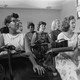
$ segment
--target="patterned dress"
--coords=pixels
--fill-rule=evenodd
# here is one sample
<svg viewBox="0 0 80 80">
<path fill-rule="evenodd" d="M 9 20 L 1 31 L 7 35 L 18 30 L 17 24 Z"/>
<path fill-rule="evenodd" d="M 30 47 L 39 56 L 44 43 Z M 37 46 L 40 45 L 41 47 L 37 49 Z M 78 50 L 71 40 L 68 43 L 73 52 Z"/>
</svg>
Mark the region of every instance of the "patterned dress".
<svg viewBox="0 0 80 80">
<path fill-rule="evenodd" d="M 71 59 L 67 58 L 62 58 L 60 53 L 56 58 L 56 67 L 59 72 L 61 76 L 62 80 L 79 80 L 78 77 L 78 73 L 80 73 L 78 69 L 79 69 L 79 66 L 80 64 L 78 65 L 75 64 Z M 77 44 L 77 43 L 78 39 L 77 41 L 78 37 L 77 39 L 78 36 L 75 32 L 74 35 L 70 38 L 69 38 L 62 32 L 58 35 L 58 39 L 63 39 L 68 40 L 68 46 L 73 46 L 75 48 Z M 68 54 L 72 55 L 73 53 L 73 51 L 69 52 L 66 52 L 66 54 Z M 79 63 L 80 63 L 80 62 L 79 61 Z"/>
<path fill-rule="evenodd" d="M 44 59 L 43 59 L 45 55 L 45 53 L 46 53 L 48 49 L 48 45 L 46 44 L 41 46 L 40 44 L 46 43 L 50 43 L 49 37 L 48 33 L 44 32 L 41 33 L 37 32 L 35 33 L 33 34 L 35 35 L 33 35 L 31 43 L 36 45 L 33 47 L 33 52 L 37 59 L 42 62 Z"/>
</svg>

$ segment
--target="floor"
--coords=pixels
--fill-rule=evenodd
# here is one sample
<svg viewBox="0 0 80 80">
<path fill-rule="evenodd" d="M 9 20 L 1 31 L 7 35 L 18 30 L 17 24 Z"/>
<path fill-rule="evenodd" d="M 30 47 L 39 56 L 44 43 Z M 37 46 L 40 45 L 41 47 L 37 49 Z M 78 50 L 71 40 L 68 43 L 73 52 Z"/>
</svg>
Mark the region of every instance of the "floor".
<svg viewBox="0 0 80 80">
<path fill-rule="evenodd" d="M 40 76 L 38 76 L 38 78 L 37 77 L 36 73 L 34 77 L 33 72 L 32 72 L 33 70 L 32 70 L 32 67 L 28 65 L 31 65 L 30 61 L 28 59 L 26 59 L 24 57 L 23 62 L 21 58 L 12 60 L 12 64 L 11 65 L 12 65 L 12 69 L 14 74 L 14 76 L 13 75 L 14 79 L 10 79 L 10 80 L 39 80 L 39 79 L 38 79 Z M 9 62 L 7 60 L 2 60 L 2 61 L 0 61 L 1 64 L 4 64 L 5 68 L 6 68 L 6 71 L 7 73 L 6 74 L 8 74 L 8 75 L 6 75 L 9 78 L 9 68 L 8 68 L 8 63 L 5 63 L 5 62 Z M 79 76 L 78 76 L 79 80 L 80 80 L 80 71 L 78 71 Z M 2 74 L 0 74 L 0 80 L 3 80 L 2 78 Z M 0 71 L 2 71 L 2 68 L 0 67 Z M 4 79 L 4 80 L 9 80 L 9 79 Z M 28 77 L 31 77 L 31 78 L 28 79 Z M 27 64 L 25 64 L 25 60 Z M 47 79 L 43 79 L 43 80 L 47 80 Z M 41 78 L 40 80 L 42 80 Z M 17 63 L 16 60 L 17 60 Z M 5 63 L 5 64 L 4 63 Z M 28 68 L 27 68 L 28 67 Z M 31 67 L 31 68 L 30 68 Z M 8 72 L 7 71 L 8 71 Z M 1 73 L 1 72 L 0 72 Z M 33 76 L 32 75 L 33 75 Z M 32 77 L 31 76 L 32 76 Z M 34 78 L 35 77 L 35 78 Z"/>
<path fill-rule="evenodd" d="M 29 59 L 23 58 L 18 58 L 16 59 L 17 58 L 11 60 L 12 65 L 11 63 L 11 65 L 13 73 L 13 77 L 10 77 L 9 67 L 8 60 L 4 59 L 6 60 L 0 60 L 0 65 L 1 63 L 4 67 L 4 70 L 5 68 L 3 75 L 4 73 L 4 76 L 2 76 L 2 74 L 0 74 L 1 77 L 0 76 L 0 80 L 44 80 L 48 80 L 46 76 L 45 78 L 43 74 L 43 76 L 38 76 L 38 73 L 34 73 L 33 68 L 31 67 L 33 67 Z M 6 78 L 7 79 L 2 79 L 2 77 L 4 77 L 5 76 L 6 73 Z M 12 79 L 10 79 L 10 78 L 11 78 Z"/>
</svg>

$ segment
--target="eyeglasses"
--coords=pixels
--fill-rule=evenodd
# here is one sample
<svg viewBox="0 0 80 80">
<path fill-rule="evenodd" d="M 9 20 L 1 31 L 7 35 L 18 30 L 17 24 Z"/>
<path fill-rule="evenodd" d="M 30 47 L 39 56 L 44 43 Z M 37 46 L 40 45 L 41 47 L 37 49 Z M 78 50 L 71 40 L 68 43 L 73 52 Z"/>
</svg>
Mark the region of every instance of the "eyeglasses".
<svg viewBox="0 0 80 80">
<path fill-rule="evenodd" d="M 19 22 L 19 20 L 12 20 L 12 22 Z"/>
</svg>

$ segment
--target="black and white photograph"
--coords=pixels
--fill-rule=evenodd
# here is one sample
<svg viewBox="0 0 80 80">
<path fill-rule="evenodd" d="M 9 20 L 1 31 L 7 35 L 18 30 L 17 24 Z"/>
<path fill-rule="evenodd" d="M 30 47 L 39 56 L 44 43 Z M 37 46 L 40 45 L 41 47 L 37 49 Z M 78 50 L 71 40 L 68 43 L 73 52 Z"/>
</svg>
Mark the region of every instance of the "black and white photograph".
<svg viewBox="0 0 80 80">
<path fill-rule="evenodd" d="M 0 0 L 0 80 L 80 80 L 80 0 Z"/>
</svg>

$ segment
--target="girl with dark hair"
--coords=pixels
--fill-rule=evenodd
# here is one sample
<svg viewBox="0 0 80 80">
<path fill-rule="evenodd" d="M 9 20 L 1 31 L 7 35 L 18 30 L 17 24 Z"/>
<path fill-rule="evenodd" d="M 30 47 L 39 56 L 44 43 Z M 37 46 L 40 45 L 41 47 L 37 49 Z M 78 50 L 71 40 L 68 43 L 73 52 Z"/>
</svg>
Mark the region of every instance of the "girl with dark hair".
<svg viewBox="0 0 80 80">
<path fill-rule="evenodd" d="M 31 46 L 31 41 L 33 34 L 37 31 L 33 31 L 35 30 L 35 26 L 33 22 L 29 22 L 27 28 L 29 30 L 26 34 L 26 35 L 28 38 L 28 39 Z"/>
<path fill-rule="evenodd" d="M 39 41 L 41 43 L 48 43 L 52 42 L 52 41 L 49 36 L 47 32 L 45 32 L 46 26 L 46 22 L 40 21 L 37 28 L 38 31 L 35 33 L 34 34 L 31 41 L 31 45 L 33 45 L 37 42 Z"/>
<path fill-rule="evenodd" d="M 47 32 L 45 32 L 45 29 L 46 29 L 46 22 L 40 21 L 37 28 L 38 31 L 34 33 L 31 41 L 31 46 L 33 46 L 33 50 L 32 50 L 35 56 L 35 58 L 38 64 L 40 64 L 43 65 L 44 59 L 45 59 L 45 54 L 49 48 L 51 48 L 51 42 L 53 41 L 50 38 Z M 42 78 L 42 80 L 45 80 L 48 79 L 49 77 L 48 73 L 46 72 L 47 74 L 45 74 L 45 76 Z M 51 78 L 50 80 L 52 80 Z M 42 44 L 40 45 L 40 44 Z M 41 45 L 43 45 L 41 46 Z M 43 76 L 43 75 L 42 76 Z M 50 75 L 51 76 L 51 75 Z"/>
</svg>

